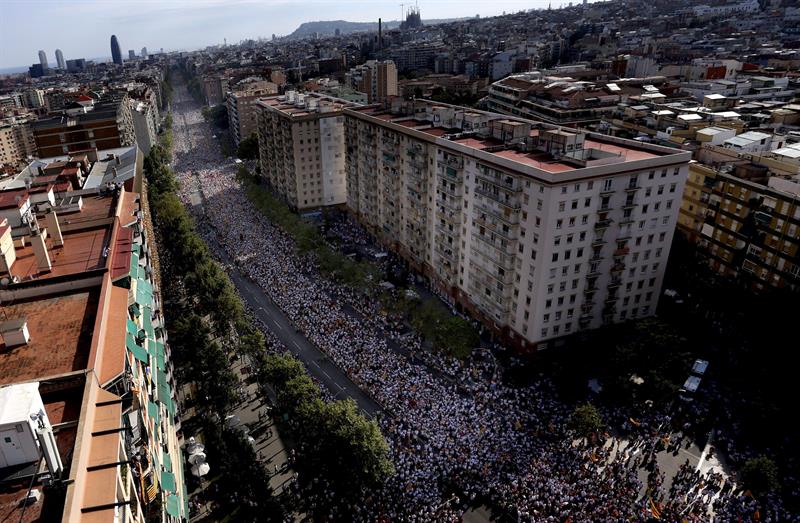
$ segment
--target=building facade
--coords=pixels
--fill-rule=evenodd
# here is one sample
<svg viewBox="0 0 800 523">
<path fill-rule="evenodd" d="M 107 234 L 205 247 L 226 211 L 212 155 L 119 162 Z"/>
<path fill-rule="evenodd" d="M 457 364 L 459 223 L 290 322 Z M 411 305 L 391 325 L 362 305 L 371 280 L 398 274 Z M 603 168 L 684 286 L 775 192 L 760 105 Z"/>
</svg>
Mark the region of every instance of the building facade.
<svg viewBox="0 0 800 523">
<path fill-rule="evenodd" d="M 390 110 L 378 106 L 346 108 L 347 204 L 359 221 L 388 247 L 401 254 L 416 269 L 429 277 L 433 285 L 511 344 L 524 348 L 541 348 L 560 343 L 562 337 L 606 324 L 654 315 L 658 300 L 688 168 L 689 153 L 466 109 L 421 101 L 395 102 Z"/>
<path fill-rule="evenodd" d="M 383 61 L 370 60 L 363 64 L 358 66 L 350 70 L 347 74 L 347 82 L 350 87 L 366 94 L 368 103 L 373 103 L 384 102 L 390 97 L 398 95 L 397 76 L 397 68 L 391 60 Z"/>
<path fill-rule="evenodd" d="M 770 175 L 765 166 L 747 162 L 736 165 L 710 166 L 694 163 L 690 165 L 688 179 L 684 192 L 678 224 L 679 232 L 695 246 L 700 256 L 706 259 L 710 267 L 722 275 L 737 278 L 757 292 L 773 288 L 800 289 L 800 185 L 795 178 Z"/>
<path fill-rule="evenodd" d="M 263 98 L 257 103 L 259 150 L 261 173 L 273 189 L 294 209 L 300 211 L 344 204 L 347 199 L 345 168 L 345 140 L 343 108 L 348 104 L 344 101 L 313 94 L 303 95 L 290 90 L 286 95 Z"/>
<path fill-rule="evenodd" d="M 35 154 L 36 150 L 35 143 L 31 129 L 30 120 L 25 117 L 12 117 L 0 121 L 0 164 L 15 164 Z"/>
<path fill-rule="evenodd" d="M 110 161 L 104 151 L 38 163 L 41 169 L 25 186 L 0 191 L 0 200 L 40 201 L 26 210 L 27 219 L 13 229 L 0 217 L 1 277 L 7 281 L 0 290 L 4 313 L 0 325 L 0 419 L 30 402 L 37 427 L 47 438 L 31 443 L 28 453 L 3 454 L 14 461 L 0 460 L 0 515 L 18 519 L 20 501 L 34 487 L 37 493 L 26 502 L 25 521 L 44 521 L 145 523 L 153 521 L 176 523 L 189 520 L 173 370 L 166 336 L 157 276 L 152 264 L 155 248 L 147 233 L 148 209 L 134 189 L 142 186 L 141 152 L 113 191 L 100 187 L 72 191 L 73 170 L 101 168 L 96 164 Z M 14 236 L 10 252 L 6 236 Z"/>
<path fill-rule="evenodd" d="M 61 115 L 38 120 L 32 124 L 32 128 L 38 156 L 43 158 L 57 156 L 72 151 L 95 148 L 100 149 L 108 149 L 132 145 L 135 140 L 135 133 L 131 111 L 127 96 L 116 96 L 93 104 L 91 109 L 87 108 L 78 112 L 72 112 L 68 109 Z"/>
<path fill-rule="evenodd" d="M 226 101 L 227 111 L 229 122 L 229 126 L 236 148 L 242 140 L 256 133 L 258 129 L 256 105 L 260 97 L 273 95 L 278 92 L 277 85 L 271 82 L 259 81 L 244 85 L 243 88 L 229 92 Z"/>
</svg>

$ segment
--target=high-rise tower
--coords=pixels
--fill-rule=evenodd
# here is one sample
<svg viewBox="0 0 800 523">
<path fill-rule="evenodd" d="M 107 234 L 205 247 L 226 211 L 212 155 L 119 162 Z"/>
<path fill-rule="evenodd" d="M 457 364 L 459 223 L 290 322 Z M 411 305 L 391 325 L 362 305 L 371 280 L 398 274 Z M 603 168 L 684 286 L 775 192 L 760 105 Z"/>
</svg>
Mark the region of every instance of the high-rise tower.
<svg viewBox="0 0 800 523">
<path fill-rule="evenodd" d="M 60 49 L 56 49 L 55 54 L 57 63 L 57 67 L 61 70 L 65 70 L 66 66 L 62 51 Z"/>
<path fill-rule="evenodd" d="M 45 51 L 41 50 L 39 52 L 38 51 L 39 61 L 42 67 L 42 69 L 46 71 L 49 68 L 48 63 Z"/>
<path fill-rule="evenodd" d="M 118 65 L 123 65 L 123 60 L 120 47 L 119 42 L 116 35 L 111 35 L 111 49 L 113 62 Z"/>
</svg>

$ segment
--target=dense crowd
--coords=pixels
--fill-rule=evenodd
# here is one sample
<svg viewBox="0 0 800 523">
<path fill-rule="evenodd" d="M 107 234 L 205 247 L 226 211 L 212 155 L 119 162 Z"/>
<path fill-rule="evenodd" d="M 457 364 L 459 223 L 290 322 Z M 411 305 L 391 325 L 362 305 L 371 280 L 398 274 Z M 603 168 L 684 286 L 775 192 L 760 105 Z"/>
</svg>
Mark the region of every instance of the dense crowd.
<svg viewBox="0 0 800 523">
<path fill-rule="evenodd" d="M 684 466 L 666 489 L 666 478 L 653 456 L 664 447 L 663 437 L 670 432 L 663 414 L 653 412 L 628 425 L 624 441 L 606 435 L 593 442 L 578 441 L 567 427 L 570 409 L 558 401 L 547 378 L 527 387 L 510 387 L 497 380 L 486 358 L 462 363 L 421 349 L 419 336 L 401 332 L 361 295 L 321 277 L 315 267 L 313 256 L 296 254 L 292 240 L 254 209 L 236 178 L 233 161 L 224 159 L 199 111 L 179 91 L 175 117 L 175 171 L 181 185 L 181 197 L 188 205 L 201 190 L 207 227 L 200 229 L 226 250 L 240 271 L 262 287 L 302 334 L 323 351 L 388 413 L 380 421 L 396 471 L 381 492 L 373 493 L 358 506 L 333 506 L 330 520 L 431 522 L 458 520 L 468 504 L 491 503 L 521 521 L 643 521 L 657 512 L 664 521 L 705 521 L 712 506 L 727 519 L 748 521 L 759 508 L 724 476 L 718 473 L 700 474 Z M 359 246 L 369 243 L 352 224 L 338 223 L 330 231 Z M 760 521 L 782 521 L 790 518 L 778 508 L 760 509 Z M 284 350 L 265 325 L 261 325 L 273 349 Z M 408 354 L 424 359 L 425 365 L 416 364 Z"/>
</svg>

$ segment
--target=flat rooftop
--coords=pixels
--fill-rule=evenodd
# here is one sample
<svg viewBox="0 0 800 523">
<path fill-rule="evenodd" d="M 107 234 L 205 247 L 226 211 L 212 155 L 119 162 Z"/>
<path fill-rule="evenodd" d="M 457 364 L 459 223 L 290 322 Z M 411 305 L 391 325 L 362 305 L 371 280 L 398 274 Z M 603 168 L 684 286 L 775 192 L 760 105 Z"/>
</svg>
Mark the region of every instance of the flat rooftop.
<svg viewBox="0 0 800 523">
<path fill-rule="evenodd" d="M 11 275 L 19 277 L 22 282 L 28 279 L 43 279 L 76 274 L 105 267 L 108 258 L 103 256 L 103 252 L 110 240 L 112 229 L 108 227 L 101 227 L 75 232 L 65 232 L 61 234 L 65 244 L 58 247 L 52 246 L 52 237 L 48 235 L 47 244 L 52 268 L 50 272 L 40 272 L 32 246 L 28 244 L 23 248 L 16 247 L 16 260 L 11 268 Z"/>
<path fill-rule="evenodd" d="M 87 368 L 93 329 L 98 310 L 100 287 L 94 289 L 35 298 L 13 302 L 4 302 L 3 310 L 8 320 L 23 318 L 27 320 L 30 342 L 26 345 L 7 348 L 4 342 L 0 344 L 0 385 L 34 380 L 82 370 Z"/>
<path fill-rule="evenodd" d="M 503 142 L 494 138 L 477 134 L 466 135 L 459 129 L 448 129 L 441 127 L 433 127 L 430 122 L 417 119 L 408 115 L 394 114 L 379 106 L 352 107 L 351 110 L 382 121 L 386 121 L 439 138 L 444 138 L 460 145 L 551 173 L 567 172 L 582 168 L 578 164 L 558 160 L 549 153 L 542 151 L 525 152 L 504 146 Z M 649 159 L 667 155 L 668 153 L 646 148 L 635 143 L 618 143 L 587 135 L 583 146 L 584 150 L 595 149 L 609 155 L 622 157 L 621 163 Z M 492 114 L 499 125 L 524 125 L 523 121 L 509 120 L 507 116 Z M 552 128 L 547 130 L 552 134 L 567 136 L 574 136 L 578 131 L 571 129 Z M 530 131 L 530 136 L 537 136 L 541 130 L 535 128 Z"/>
<path fill-rule="evenodd" d="M 339 111 L 352 105 L 348 102 L 310 93 L 302 93 L 305 99 L 313 101 L 320 107 L 320 104 L 326 102 L 331 109 L 329 112 L 323 112 L 307 108 L 306 105 L 298 106 L 295 103 L 288 100 L 285 95 L 264 97 L 259 100 L 259 102 L 291 117 L 299 117 L 313 115 L 327 115 L 334 116 Z"/>
<path fill-rule="evenodd" d="M 47 416 L 54 428 L 54 436 L 65 470 L 65 476 L 68 476 L 71 464 L 70 459 L 74 449 L 77 436 L 77 424 L 80 418 L 84 388 L 84 375 L 66 384 L 54 383 L 52 388 L 46 383 L 40 383 L 39 389 Z M 39 501 L 27 505 L 24 509 L 20 502 L 26 495 L 30 482 L 30 476 L 23 473 L 14 480 L 0 481 L 0 521 L 5 522 L 45 523 L 55 521 L 61 521 L 65 502 L 64 493 L 43 488 L 39 481 L 33 486 L 40 491 L 41 496 Z M 4 469 L 0 474 L 0 478 L 6 478 L 11 473 L 21 469 L 27 472 L 33 469 L 15 468 L 14 470 Z M 65 426 L 56 426 L 60 424 L 68 424 Z"/>
</svg>

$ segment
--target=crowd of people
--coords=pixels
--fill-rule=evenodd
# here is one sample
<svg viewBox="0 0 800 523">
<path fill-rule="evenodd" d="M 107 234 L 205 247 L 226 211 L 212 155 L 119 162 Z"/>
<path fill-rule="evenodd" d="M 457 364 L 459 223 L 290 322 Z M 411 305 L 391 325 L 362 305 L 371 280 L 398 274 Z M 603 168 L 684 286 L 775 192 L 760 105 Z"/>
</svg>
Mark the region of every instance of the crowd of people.
<svg viewBox="0 0 800 523">
<path fill-rule="evenodd" d="M 665 521 L 707 521 L 710 509 L 746 521 L 759 509 L 761 521 L 783 521 L 789 516 L 776 508 L 756 506 L 726 476 L 693 473 L 686 469 L 668 483 L 654 458 L 663 414 L 654 413 L 637 421 L 625 435 L 625 447 L 614 438 L 601 436 L 598 441 L 579 441 L 568 428 L 571 409 L 559 401 L 546 377 L 527 387 L 510 387 L 489 371 L 492 363 L 476 358 L 463 363 L 422 349 L 418 334 L 397 331 L 363 295 L 320 276 L 311 255 L 297 255 L 291 238 L 261 215 L 251 204 L 236 177 L 235 164 L 222 156 L 208 126 L 186 92 L 176 91 L 173 167 L 181 185 L 180 194 L 186 205 L 196 204 L 198 190 L 202 195 L 207 237 L 224 248 L 239 270 L 262 288 L 301 332 L 386 410 L 380 421 L 396 471 L 379 493 L 372 493 L 363 505 L 335 508 L 330 520 L 342 519 L 343 514 L 356 521 L 458 521 L 467 505 L 485 503 L 500 508 L 519 521 L 643 521 L 657 513 Z M 271 348 L 285 350 L 266 325 L 261 324 Z M 356 244 L 367 243 L 347 225 L 345 239 Z"/>
</svg>

